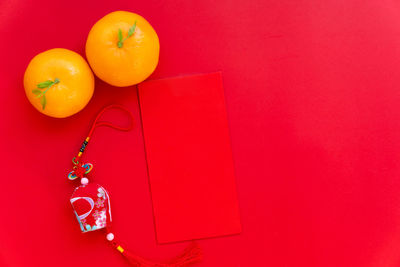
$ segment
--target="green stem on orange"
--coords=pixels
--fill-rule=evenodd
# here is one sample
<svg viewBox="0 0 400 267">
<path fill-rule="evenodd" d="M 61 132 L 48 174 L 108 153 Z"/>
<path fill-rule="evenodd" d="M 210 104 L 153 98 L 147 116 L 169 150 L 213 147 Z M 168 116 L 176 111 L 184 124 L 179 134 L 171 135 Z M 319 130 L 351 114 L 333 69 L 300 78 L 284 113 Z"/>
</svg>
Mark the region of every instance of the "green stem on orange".
<svg viewBox="0 0 400 267">
<path fill-rule="evenodd" d="M 36 98 L 41 98 L 40 101 L 41 101 L 42 109 L 44 110 L 47 103 L 46 97 L 45 95 L 50 88 L 55 84 L 59 83 L 61 81 L 57 78 L 56 77 L 54 81 L 49 80 L 42 82 L 38 84 L 36 89 L 32 90 L 32 93 L 36 95 Z M 39 89 L 41 89 L 46 89 L 43 91 Z"/>
<path fill-rule="evenodd" d="M 120 29 L 118 29 L 118 42 L 117 44 L 118 48 L 122 48 L 123 46 L 124 41 L 125 41 L 134 34 L 136 27 L 136 20 L 133 26 L 129 28 L 128 33 L 128 35 L 124 38 L 123 39 L 122 30 Z"/>
</svg>

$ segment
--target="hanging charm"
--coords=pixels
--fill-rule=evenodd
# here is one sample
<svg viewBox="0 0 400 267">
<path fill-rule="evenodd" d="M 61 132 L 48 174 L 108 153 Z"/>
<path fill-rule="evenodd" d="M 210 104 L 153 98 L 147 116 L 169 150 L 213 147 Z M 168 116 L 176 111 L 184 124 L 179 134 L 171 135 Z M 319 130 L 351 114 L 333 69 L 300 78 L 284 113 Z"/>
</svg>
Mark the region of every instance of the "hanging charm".
<svg viewBox="0 0 400 267">
<path fill-rule="evenodd" d="M 104 228 L 108 225 L 110 225 L 112 220 L 111 211 L 110 200 L 107 192 L 104 188 L 99 185 L 92 183 L 88 185 L 82 185 L 76 188 L 70 200 L 79 223 L 81 228 L 81 231 L 84 232 L 92 231 Z"/>
<path fill-rule="evenodd" d="M 134 118 L 131 113 L 121 105 L 111 105 L 104 108 L 97 116 L 91 128 L 87 137 L 83 143 L 77 156 L 72 160 L 73 164 L 72 170 L 68 175 L 68 180 L 73 180 L 80 178 L 81 185 L 75 189 L 70 199 L 73 210 L 83 233 L 89 232 L 102 229 L 106 229 L 106 239 L 111 242 L 112 246 L 118 250 L 133 266 L 140 267 L 183 267 L 199 261 L 202 257 L 202 252 L 196 243 L 192 243 L 180 256 L 167 263 L 154 263 L 138 256 L 125 249 L 117 242 L 115 237 L 111 230 L 112 218 L 110 200 L 108 192 L 100 185 L 93 183 L 89 183 L 87 176 L 93 168 L 93 164 L 89 163 L 82 163 L 81 158 L 96 127 L 105 126 L 124 131 L 128 131 L 132 129 L 132 124 L 125 128 L 106 122 L 100 122 L 99 119 L 106 110 L 113 109 L 119 109 L 126 112 L 130 117 L 132 123 Z"/>
</svg>

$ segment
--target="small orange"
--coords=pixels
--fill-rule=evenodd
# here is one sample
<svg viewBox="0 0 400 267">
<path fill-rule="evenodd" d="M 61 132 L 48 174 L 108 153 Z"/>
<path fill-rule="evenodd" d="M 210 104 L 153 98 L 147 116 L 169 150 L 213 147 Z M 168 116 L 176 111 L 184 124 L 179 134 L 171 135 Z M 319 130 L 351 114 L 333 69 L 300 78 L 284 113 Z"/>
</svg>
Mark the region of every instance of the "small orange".
<svg viewBox="0 0 400 267">
<path fill-rule="evenodd" d="M 93 95 L 94 89 L 94 76 L 89 66 L 82 56 L 70 50 L 59 48 L 55 48 L 41 53 L 35 56 L 30 62 L 25 72 L 24 79 L 24 86 L 26 95 L 31 104 L 40 112 L 51 117 L 62 118 L 70 116 L 78 112 L 85 107 Z"/>
<path fill-rule="evenodd" d="M 86 44 L 86 57 L 95 74 L 102 80 L 112 85 L 121 87 L 134 85 L 143 81 L 154 71 L 158 63 L 160 46 L 158 37 L 152 26 L 140 15 L 124 11 L 115 11 L 101 18 L 92 28 L 89 33 Z"/>
</svg>

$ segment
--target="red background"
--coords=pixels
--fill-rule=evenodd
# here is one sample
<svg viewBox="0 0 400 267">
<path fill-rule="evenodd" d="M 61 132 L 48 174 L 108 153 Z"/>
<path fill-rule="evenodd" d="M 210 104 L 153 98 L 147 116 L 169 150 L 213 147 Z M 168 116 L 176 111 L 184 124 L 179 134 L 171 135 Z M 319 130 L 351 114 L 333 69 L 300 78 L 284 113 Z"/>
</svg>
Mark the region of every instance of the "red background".
<svg viewBox="0 0 400 267">
<path fill-rule="evenodd" d="M 240 235 L 199 241 L 206 253 L 202 266 L 395 266 L 400 265 L 400 163 L 400 72 L 400 4 L 389 0 L 269 1 L 191 1 L 133 0 L 89 1 L 1 0 L 0 5 L 0 78 L 2 91 L 0 101 L 2 143 L 0 263 L 5 266 L 127 266 L 119 254 L 109 247 L 101 234 L 81 235 L 68 201 L 74 187 L 66 178 L 71 159 L 79 148 L 91 120 L 100 107 L 115 102 L 130 106 L 138 120 L 137 94 L 134 88 L 119 89 L 110 87 L 97 80 L 95 96 L 86 109 L 75 116 L 62 120 L 45 117 L 33 109 L 25 97 L 22 84 L 23 73 L 30 59 L 39 52 L 56 47 L 72 49 L 82 54 L 87 33 L 95 21 L 107 13 L 119 9 L 137 12 L 147 18 L 159 34 L 161 45 L 160 63 L 152 78 L 222 70 L 236 173 L 243 231 Z M 161 259 L 179 252 L 187 244 L 156 245 L 154 228 L 141 130 L 139 126 L 127 134 L 99 128 L 85 155 L 95 164 L 94 177 L 110 191 L 114 209 L 116 233 L 129 248 L 144 256 Z"/>
</svg>

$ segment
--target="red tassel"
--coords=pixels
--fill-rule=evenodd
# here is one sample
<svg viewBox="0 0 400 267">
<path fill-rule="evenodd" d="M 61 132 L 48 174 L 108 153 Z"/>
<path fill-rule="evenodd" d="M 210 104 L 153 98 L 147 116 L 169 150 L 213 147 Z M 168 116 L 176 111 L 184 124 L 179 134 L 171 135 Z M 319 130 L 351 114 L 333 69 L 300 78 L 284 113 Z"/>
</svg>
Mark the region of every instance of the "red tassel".
<svg viewBox="0 0 400 267">
<path fill-rule="evenodd" d="M 201 261 L 202 257 L 202 251 L 200 247 L 194 242 L 186 248 L 182 254 L 174 259 L 166 263 L 155 263 L 153 262 L 138 256 L 124 249 L 120 246 L 113 242 L 113 243 L 117 250 L 121 252 L 123 256 L 127 259 L 132 266 L 139 267 L 183 267 Z"/>
</svg>

